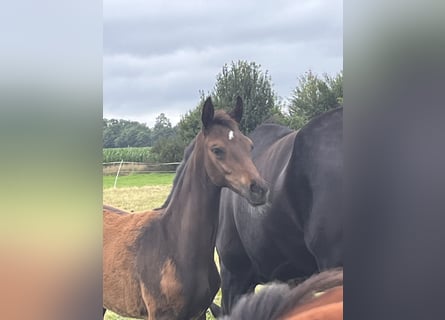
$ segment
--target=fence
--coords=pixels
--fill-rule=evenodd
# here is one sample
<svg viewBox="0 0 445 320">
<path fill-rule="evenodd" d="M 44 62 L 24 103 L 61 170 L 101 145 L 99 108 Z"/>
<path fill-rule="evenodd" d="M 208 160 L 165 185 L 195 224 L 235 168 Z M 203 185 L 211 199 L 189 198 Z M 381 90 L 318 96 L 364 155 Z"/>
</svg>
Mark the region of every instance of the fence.
<svg viewBox="0 0 445 320">
<path fill-rule="evenodd" d="M 155 163 L 157 164 L 134 162 L 126 162 L 122 161 L 120 162 L 113 162 L 103 163 L 103 175 L 115 175 L 114 188 L 116 188 L 116 184 L 119 176 L 137 173 L 172 173 L 176 172 L 176 169 L 180 162 L 164 163 Z"/>
<path fill-rule="evenodd" d="M 103 175 L 125 175 L 137 173 L 175 173 L 176 169 L 180 162 L 162 163 L 152 163 L 130 162 L 126 162 L 122 161 L 120 162 L 111 162 L 103 163 Z"/>
</svg>

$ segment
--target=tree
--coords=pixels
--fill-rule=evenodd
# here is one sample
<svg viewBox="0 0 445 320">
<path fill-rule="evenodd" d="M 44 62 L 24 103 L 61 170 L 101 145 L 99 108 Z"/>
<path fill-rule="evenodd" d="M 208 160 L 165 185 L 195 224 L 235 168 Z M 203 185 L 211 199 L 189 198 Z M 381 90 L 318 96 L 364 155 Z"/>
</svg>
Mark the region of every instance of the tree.
<svg viewBox="0 0 445 320">
<path fill-rule="evenodd" d="M 172 128 L 170 120 L 166 117 L 164 113 L 162 113 L 156 118 L 154 128 L 152 129 L 157 130 L 167 128 Z"/>
<path fill-rule="evenodd" d="M 200 100 L 196 107 L 185 114 L 181 118 L 177 126 L 177 130 L 179 138 L 182 142 L 184 149 L 188 145 L 199 132 L 201 129 L 201 115 L 202 107 L 206 98 L 203 91 L 201 93 Z"/>
<path fill-rule="evenodd" d="M 110 148 L 115 147 L 115 141 L 118 136 L 120 135 L 119 121 L 115 119 L 106 120 L 108 119 L 103 119 L 103 147 L 106 148 Z"/>
<path fill-rule="evenodd" d="M 240 124 L 240 129 L 245 133 L 249 133 L 265 120 L 275 114 L 281 113 L 278 106 L 275 104 L 276 96 L 272 88 L 271 79 L 266 70 L 263 74 L 261 66 L 253 62 L 239 61 L 233 62 L 229 65 L 225 64 L 222 69 L 221 73 L 217 74 L 217 80 L 212 93 L 212 97 L 216 106 L 227 110 L 231 110 L 235 103 L 237 95 L 243 99 L 244 111 L 243 117 Z"/>
<path fill-rule="evenodd" d="M 170 136 L 168 137 L 163 137 L 158 140 L 154 145 L 151 150 L 151 152 L 154 156 L 155 160 L 160 163 L 173 162 L 178 162 L 182 160 L 183 153 L 184 151 L 184 147 L 181 140 L 176 136 Z"/>
<path fill-rule="evenodd" d="M 144 124 L 134 121 L 122 120 L 110 119 L 112 120 L 103 119 L 103 148 L 126 147 L 140 147 L 151 146 L 152 143 L 151 138 L 151 130 Z"/>
<path fill-rule="evenodd" d="M 166 117 L 164 113 L 162 113 L 156 118 L 155 123 L 152 132 L 152 141 L 153 145 L 157 143 L 161 138 L 167 138 L 173 136 L 175 132 L 173 128 L 172 127 L 170 120 Z"/>
<path fill-rule="evenodd" d="M 326 75 L 325 78 L 328 85 L 331 90 L 332 94 L 336 97 L 337 102 L 339 106 L 343 106 L 343 71 L 340 71 L 334 78 L 330 77 Z"/>
<path fill-rule="evenodd" d="M 343 102 L 343 74 L 341 72 L 332 78 L 325 74 L 322 79 L 310 71 L 309 71 L 299 78 L 299 82 L 296 88 L 293 92 L 290 100 L 289 111 L 289 126 L 296 129 L 301 127 L 310 119 L 331 109 L 341 106 Z"/>
</svg>

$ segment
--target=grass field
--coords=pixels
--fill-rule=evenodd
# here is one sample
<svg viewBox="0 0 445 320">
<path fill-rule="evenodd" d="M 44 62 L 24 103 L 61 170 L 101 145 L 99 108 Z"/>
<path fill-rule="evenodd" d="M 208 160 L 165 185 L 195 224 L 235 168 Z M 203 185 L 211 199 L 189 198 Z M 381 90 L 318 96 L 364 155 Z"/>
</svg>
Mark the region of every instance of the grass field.
<svg viewBox="0 0 445 320">
<path fill-rule="evenodd" d="M 107 204 L 132 212 L 148 210 L 158 207 L 163 204 L 171 189 L 174 174 L 136 174 L 132 175 L 119 177 L 116 190 L 113 187 L 115 177 L 109 176 L 103 176 L 103 203 Z M 106 320 L 129 320 L 133 318 L 122 317 L 108 310 L 104 318 Z M 221 294 L 220 290 L 215 298 L 215 302 L 220 305 Z M 214 319 L 208 310 L 205 319 Z M 217 260 L 215 254 L 215 262 Z"/>
<path fill-rule="evenodd" d="M 116 187 L 119 188 L 130 187 L 153 186 L 164 186 L 168 185 L 171 186 L 174 178 L 174 173 L 149 173 L 145 174 L 133 174 L 125 176 L 119 176 L 117 182 Z M 103 177 L 103 188 L 113 188 L 115 180 L 115 175 L 107 175 Z"/>
</svg>

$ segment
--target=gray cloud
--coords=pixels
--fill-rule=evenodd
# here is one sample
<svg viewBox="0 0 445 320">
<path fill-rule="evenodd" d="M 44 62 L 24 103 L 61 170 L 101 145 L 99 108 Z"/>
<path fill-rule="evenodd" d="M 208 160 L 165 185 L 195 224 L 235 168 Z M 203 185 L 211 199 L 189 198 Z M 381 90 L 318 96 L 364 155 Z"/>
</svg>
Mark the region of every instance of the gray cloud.
<svg viewBox="0 0 445 320">
<path fill-rule="evenodd" d="M 195 107 L 201 90 L 210 91 L 214 85 L 216 76 L 223 64 L 243 59 L 261 64 L 264 71 L 269 70 L 277 95 L 287 98 L 297 83 L 297 77 L 309 69 L 319 73 L 336 73 L 342 69 L 342 2 L 337 0 L 275 1 L 181 1 L 152 1 L 148 2 L 115 0 L 104 2 L 104 116 L 129 119 L 145 122 L 151 126 L 159 113 L 163 112 L 176 124 L 180 115 Z"/>
</svg>

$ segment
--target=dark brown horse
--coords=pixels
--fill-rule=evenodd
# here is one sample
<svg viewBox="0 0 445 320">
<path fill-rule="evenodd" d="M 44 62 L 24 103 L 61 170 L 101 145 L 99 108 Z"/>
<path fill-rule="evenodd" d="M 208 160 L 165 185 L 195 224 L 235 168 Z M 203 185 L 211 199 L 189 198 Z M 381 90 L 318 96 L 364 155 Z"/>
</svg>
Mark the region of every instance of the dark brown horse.
<svg viewBox="0 0 445 320">
<path fill-rule="evenodd" d="M 343 273 L 342 269 L 336 269 L 322 272 L 313 276 L 299 285 L 293 288 L 286 284 L 282 283 L 275 283 L 267 285 L 258 293 L 245 295 L 239 300 L 233 309 L 230 316 L 226 316 L 221 320 L 246 320 L 250 319 L 263 320 L 343 320 Z"/>
<path fill-rule="evenodd" d="M 254 206 L 264 204 L 267 198 L 268 190 L 264 181 L 258 173 L 251 159 L 252 142 L 239 131 L 238 124 L 242 115 L 242 101 L 238 97 L 236 108 L 229 114 L 219 110 L 215 112 L 210 97 L 203 106 L 202 117 L 203 128 L 195 139 L 195 146 L 178 178 L 168 206 L 161 210 L 130 214 L 104 205 L 103 268 L 103 291 L 104 307 L 124 316 L 154 320 L 163 319 L 188 319 L 205 318 L 205 311 L 211 303 L 220 285 L 220 280 L 214 260 L 214 252 L 221 188 L 227 187 L 244 197 Z"/>
<path fill-rule="evenodd" d="M 314 118 L 297 132 L 281 126 L 270 124 L 262 124 L 249 135 L 255 145 L 252 157 L 257 169 L 270 186 L 270 196 L 267 206 L 252 207 L 241 197 L 227 189 L 222 191 L 221 196 L 219 223 L 216 246 L 220 260 L 222 303 L 223 314 L 228 314 L 241 295 L 252 291 L 256 284 L 277 281 L 287 281 L 298 278 L 306 278 L 315 273 L 343 265 L 343 150 L 343 108 L 334 109 Z"/>
</svg>

